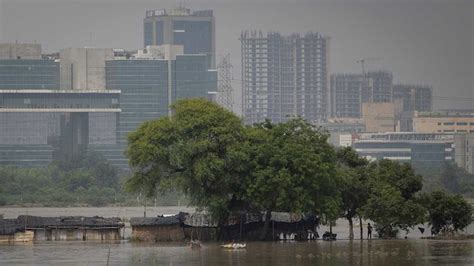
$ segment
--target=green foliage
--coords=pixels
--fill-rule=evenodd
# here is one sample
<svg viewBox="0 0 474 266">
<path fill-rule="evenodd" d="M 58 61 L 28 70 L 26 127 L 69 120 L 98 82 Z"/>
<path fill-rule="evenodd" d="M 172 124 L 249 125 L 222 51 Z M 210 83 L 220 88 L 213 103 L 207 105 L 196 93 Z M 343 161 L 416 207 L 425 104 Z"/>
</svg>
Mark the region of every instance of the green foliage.
<svg viewBox="0 0 474 266">
<path fill-rule="evenodd" d="M 315 197 L 335 197 L 337 193 L 336 186 L 336 179 L 334 169 L 334 153 L 332 148 L 327 142 L 327 135 L 317 130 L 309 124 L 298 118 L 285 123 L 273 124 L 268 121 L 248 129 L 248 141 L 244 147 L 245 152 L 248 156 L 249 171 L 246 180 L 246 196 L 252 203 L 265 210 L 290 211 L 319 211 L 323 210 L 323 203 Z"/>
<path fill-rule="evenodd" d="M 415 174 L 411 166 L 406 163 L 402 164 L 388 160 L 382 160 L 377 163 L 372 163 L 369 167 L 370 176 L 369 181 L 369 193 L 366 205 L 362 207 L 362 213 L 364 217 L 374 221 L 381 237 L 391 237 L 394 229 L 398 228 L 406 230 L 422 222 L 426 211 L 417 201 L 415 196 L 422 188 L 422 177 Z"/>
<path fill-rule="evenodd" d="M 356 216 L 361 216 L 361 209 L 367 202 L 369 195 L 369 189 L 368 185 L 369 175 L 368 167 L 369 163 L 366 159 L 359 157 L 355 150 L 349 147 L 341 148 L 336 151 L 337 163 L 337 173 L 340 178 L 342 183 L 340 187 L 342 199 L 342 208 L 344 213 L 344 217 L 349 221 L 350 231 L 350 238 L 353 239 L 353 223 L 352 219 Z"/>
<path fill-rule="evenodd" d="M 79 157 L 67 162 L 55 162 L 49 166 L 44 168 L 23 168 L 7 166 L 0 168 L 0 183 L 2 184 L 0 192 L 0 205 L 32 205 L 55 206 L 88 205 L 101 206 L 117 202 L 117 198 L 123 201 L 126 199 L 117 195 L 123 194 L 120 188 L 118 171 L 102 157 L 92 152 L 84 152 Z"/>
<path fill-rule="evenodd" d="M 421 197 L 421 201 L 428 211 L 428 219 L 435 232 L 446 232 L 462 230 L 471 223 L 472 211 L 472 207 L 461 195 L 449 195 L 441 191 L 435 191 L 429 194 L 425 194 Z"/>
<path fill-rule="evenodd" d="M 418 224 L 423 222 L 425 210 L 423 207 L 412 200 L 408 200 L 404 199 L 400 191 L 394 187 L 387 184 L 378 185 L 372 193 L 366 204 L 362 209 L 364 216 L 369 218 L 376 223 L 376 227 L 380 237 L 393 237 L 392 233 L 395 228 L 400 228 L 405 230 Z"/>
<path fill-rule="evenodd" d="M 246 141 L 240 146 L 248 161 L 243 162 L 248 168 L 245 172 L 245 197 L 249 204 L 257 209 L 268 213 L 263 233 L 266 237 L 271 211 L 297 212 L 313 212 L 324 213 L 329 216 L 331 220 L 337 220 L 340 208 L 340 202 L 337 187 L 337 179 L 334 169 L 334 150 L 327 142 L 327 135 L 301 119 L 294 119 L 285 123 L 273 124 L 268 121 L 246 129 Z"/>
<path fill-rule="evenodd" d="M 131 191 L 138 192 L 142 191 L 148 196 L 153 196 L 158 192 L 172 188 L 176 188 L 187 195 L 192 205 L 202 208 L 207 208 L 218 222 L 223 222 L 228 217 L 229 211 L 238 205 L 242 196 L 240 187 L 242 178 L 241 174 L 243 167 L 240 163 L 243 155 L 239 150 L 240 144 L 243 140 L 243 129 L 240 119 L 230 112 L 213 103 L 200 99 L 180 101 L 173 105 L 173 116 L 144 123 L 138 130 L 130 134 L 127 154 L 130 160 L 130 164 L 134 171 L 133 175 L 127 182 L 127 188 Z"/>
<path fill-rule="evenodd" d="M 458 166 L 453 162 L 445 162 L 444 164 L 434 165 L 415 164 L 414 167 L 418 173 L 422 174 L 424 179 L 424 185 L 423 187 L 424 191 L 429 192 L 443 190 L 450 193 L 459 194 L 469 197 L 474 197 L 474 175 L 469 173 L 464 169 Z"/>
</svg>

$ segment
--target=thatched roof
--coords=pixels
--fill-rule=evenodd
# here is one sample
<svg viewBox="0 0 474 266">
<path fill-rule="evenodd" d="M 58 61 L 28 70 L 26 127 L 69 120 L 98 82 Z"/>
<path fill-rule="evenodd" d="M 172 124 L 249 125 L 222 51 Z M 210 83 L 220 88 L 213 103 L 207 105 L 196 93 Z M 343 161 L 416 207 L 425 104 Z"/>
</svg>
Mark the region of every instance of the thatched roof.
<svg viewBox="0 0 474 266">
<path fill-rule="evenodd" d="M 133 226 L 153 226 L 182 224 L 186 226 L 199 227 L 217 227 L 217 221 L 215 221 L 209 213 L 203 212 L 196 212 L 191 214 L 180 212 L 179 214 L 167 217 L 160 216 L 156 217 L 149 217 L 145 218 L 141 217 L 135 217 L 130 219 L 130 224 Z M 255 212 L 253 213 L 235 213 L 231 214 L 225 226 L 237 225 L 241 223 L 246 224 L 264 221 L 264 213 Z M 271 220 L 277 222 L 293 223 L 302 221 L 304 219 L 302 215 L 298 214 L 282 212 L 272 212 L 272 216 Z"/>
<path fill-rule="evenodd" d="M 0 235 L 13 235 L 14 233 L 22 231 L 23 228 L 24 230 L 24 226 L 22 227 L 19 222 L 18 219 L 0 219 Z"/>
<path fill-rule="evenodd" d="M 167 217 L 131 217 L 130 222 L 131 226 L 150 226 L 163 225 L 161 226 L 170 225 L 176 225 L 180 224 L 180 221 L 177 216 L 171 216 Z"/>
<path fill-rule="evenodd" d="M 82 227 L 95 228 L 114 227 L 119 228 L 124 226 L 124 225 L 121 219 L 117 217 L 105 218 L 97 216 L 92 217 L 76 216 L 47 217 L 33 216 L 22 215 L 18 217 L 20 224 L 26 225 L 27 228 L 69 228 Z"/>
</svg>

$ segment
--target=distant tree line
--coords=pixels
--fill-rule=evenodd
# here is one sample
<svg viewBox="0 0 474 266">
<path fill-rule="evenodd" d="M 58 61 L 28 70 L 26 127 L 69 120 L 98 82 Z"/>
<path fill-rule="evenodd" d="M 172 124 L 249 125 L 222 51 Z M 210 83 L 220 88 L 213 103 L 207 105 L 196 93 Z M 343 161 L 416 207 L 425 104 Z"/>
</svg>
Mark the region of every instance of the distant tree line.
<svg viewBox="0 0 474 266">
<path fill-rule="evenodd" d="M 116 204 L 121 205 L 138 205 L 136 195 L 127 194 L 123 189 L 123 181 L 127 173 L 120 172 L 117 168 L 113 166 L 101 155 L 92 151 L 85 151 L 68 161 L 56 161 L 46 167 L 26 168 L 7 166 L 0 167 L 0 205 L 35 206 L 103 206 Z M 177 195 L 167 195 L 162 197 L 159 203 L 175 205 Z"/>
<path fill-rule="evenodd" d="M 191 205 L 208 211 L 220 226 L 224 225 L 232 212 L 265 212 L 265 223 L 262 233 L 262 239 L 270 239 L 269 224 L 272 211 L 276 211 L 317 214 L 331 225 L 340 217 L 346 218 L 350 225 L 350 237 L 353 238 L 353 219 L 371 219 L 375 224 L 380 237 L 393 237 L 399 229 L 408 229 L 427 220 L 439 231 L 461 230 L 471 223 L 472 208 L 461 196 L 452 196 L 440 191 L 422 194 L 423 178 L 409 165 L 387 160 L 372 163 L 360 157 L 350 148 L 336 149 L 327 142 L 328 134 L 301 119 L 294 119 L 284 123 L 274 124 L 268 121 L 251 126 L 244 126 L 237 116 L 213 103 L 204 100 L 194 99 L 181 101 L 173 105 L 173 115 L 145 123 L 128 137 L 129 144 L 127 152 L 133 172 L 126 184 L 127 190 L 153 197 L 158 192 L 173 189 L 185 193 Z"/>
</svg>

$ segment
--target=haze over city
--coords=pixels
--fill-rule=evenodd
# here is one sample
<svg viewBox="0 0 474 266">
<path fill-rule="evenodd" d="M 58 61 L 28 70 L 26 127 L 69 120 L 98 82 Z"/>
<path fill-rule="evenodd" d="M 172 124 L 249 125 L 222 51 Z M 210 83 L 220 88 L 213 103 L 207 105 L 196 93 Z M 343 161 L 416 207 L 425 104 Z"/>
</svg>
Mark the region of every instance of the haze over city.
<svg viewBox="0 0 474 266">
<path fill-rule="evenodd" d="M 474 265 L 474 0 L 90 0 L 0 0 L 0 265 L 322 265 Z"/>
<path fill-rule="evenodd" d="M 40 42 L 46 52 L 56 52 L 65 47 L 89 47 L 138 49 L 143 46 L 143 29 L 142 20 L 145 10 L 165 8 L 182 5 L 194 9 L 213 9 L 216 19 L 216 55 L 230 54 L 233 67 L 233 87 L 235 91 L 236 111 L 241 112 L 240 81 L 240 34 L 242 30 L 260 29 L 264 32 L 272 30 L 287 33 L 297 32 L 304 33 L 311 31 L 320 33 L 331 38 L 330 49 L 330 73 L 358 73 L 362 70 L 356 60 L 363 57 L 379 58 L 366 64 L 368 69 L 381 69 L 393 72 L 395 83 L 432 85 L 434 109 L 474 108 L 473 62 L 474 54 L 474 3 L 470 0 L 296 0 L 289 1 L 273 0 L 213 0 L 181 1 L 65 0 L 2 0 L 0 4 L 0 42 Z"/>
</svg>

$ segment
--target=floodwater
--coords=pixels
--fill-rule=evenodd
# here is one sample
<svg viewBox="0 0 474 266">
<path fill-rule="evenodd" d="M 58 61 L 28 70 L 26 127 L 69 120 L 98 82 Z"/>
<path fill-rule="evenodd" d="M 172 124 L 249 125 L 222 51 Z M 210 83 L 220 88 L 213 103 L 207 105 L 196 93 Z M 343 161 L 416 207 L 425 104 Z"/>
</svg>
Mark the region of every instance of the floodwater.
<svg viewBox="0 0 474 266">
<path fill-rule="evenodd" d="M 338 240 L 331 242 L 322 241 L 302 242 L 255 242 L 247 243 L 247 249 L 237 250 L 230 250 L 222 249 L 217 243 L 204 243 L 202 248 L 191 248 L 187 245 L 178 243 L 166 244 L 152 244 L 132 243 L 124 241 L 113 243 L 100 243 L 76 241 L 62 242 L 46 242 L 0 246 L 0 265 L 106 265 L 110 246 L 110 265 L 259 265 L 382 265 L 386 266 L 393 265 L 473 265 L 474 241 L 441 241 L 419 240 L 381 240 L 359 241 Z"/>
<path fill-rule="evenodd" d="M 341 219 L 333 229 L 338 235 L 338 241 L 328 242 L 319 240 L 308 242 L 253 242 L 247 243 L 247 249 L 241 250 L 230 250 L 222 249 L 218 243 L 204 243 L 203 247 L 191 249 L 186 243 L 160 243 L 156 244 L 142 243 L 132 243 L 126 240 L 117 242 L 52 241 L 7 245 L 0 245 L 0 265 L 106 265 L 109 256 L 109 265 L 263 265 L 384 265 L 474 265 L 474 240 L 466 241 L 454 241 L 422 240 L 420 230 L 414 230 L 407 235 L 408 239 L 390 240 L 347 240 L 347 222 Z M 0 214 L 4 214 L 5 219 L 23 214 L 49 216 L 72 215 L 84 215 L 91 216 L 98 215 L 107 217 L 116 216 L 127 218 L 143 215 L 143 208 L 123 208 L 0 208 Z M 158 214 L 172 214 L 181 211 L 194 211 L 190 208 L 180 207 L 153 207 L 147 209 L 147 216 L 154 216 Z M 471 234 L 474 228 L 472 224 L 466 231 Z M 320 227 L 320 233 L 328 228 Z M 355 235 L 358 236 L 358 228 L 355 228 Z"/>
</svg>

